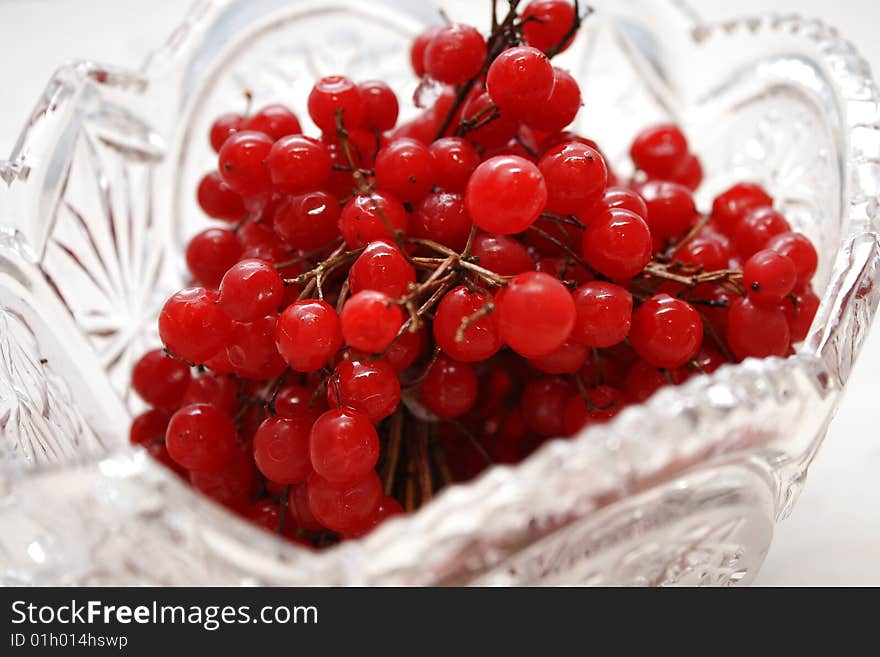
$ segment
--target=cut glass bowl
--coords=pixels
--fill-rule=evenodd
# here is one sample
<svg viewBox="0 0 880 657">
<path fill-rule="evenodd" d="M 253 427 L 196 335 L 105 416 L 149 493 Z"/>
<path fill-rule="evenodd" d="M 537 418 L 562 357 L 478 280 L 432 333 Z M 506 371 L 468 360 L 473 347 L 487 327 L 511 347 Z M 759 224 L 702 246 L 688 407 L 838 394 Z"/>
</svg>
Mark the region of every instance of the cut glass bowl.
<svg viewBox="0 0 880 657">
<path fill-rule="evenodd" d="M 440 16 L 429 2 L 308 2 L 304 0 L 203 1 L 139 72 L 80 62 L 63 67 L 50 81 L 10 159 L 0 169 L 0 584 L 255 584 L 304 585 L 445 584 L 738 584 L 753 579 L 769 547 L 775 523 L 789 513 L 837 405 L 878 303 L 878 192 L 880 188 L 880 99 L 867 64 L 835 31 L 816 21 L 764 16 L 707 26 L 679 2 L 655 0 L 600 1 L 575 45 L 559 59 L 583 85 L 585 107 L 575 128 L 598 139 L 619 171 L 628 175 L 627 145 L 640 128 L 666 118 L 682 123 L 706 166 L 701 205 L 736 180 L 764 183 L 792 223 L 817 243 L 822 257 L 815 285 L 823 303 L 808 338 L 791 358 L 748 361 L 668 390 L 571 441 L 553 441 L 518 467 L 495 467 L 474 482 L 449 488 L 415 515 L 389 521 L 368 537 L 316 553 L 283 542 L 215 506 L 126 442 L 130 415 L 140 409 L 127 386 L 132 360 L 157 342 L 154 320 L 165 297 L 184 284 L 183 244 L 206 224 L 194 200 L 196 181 L 213 163 L 206 135 L 215 114 L 243 109 L 242 89 L 250 87 L 256 102 L 289 102 L 310 129 L 303 102 L 315 78 L 332 73 L 389 80 L 405 101 L 417 86 L 408 68 L 408 39 Z M 485 27 L 484 2 L 443 1 L 449 16 Z"/>
</svg>

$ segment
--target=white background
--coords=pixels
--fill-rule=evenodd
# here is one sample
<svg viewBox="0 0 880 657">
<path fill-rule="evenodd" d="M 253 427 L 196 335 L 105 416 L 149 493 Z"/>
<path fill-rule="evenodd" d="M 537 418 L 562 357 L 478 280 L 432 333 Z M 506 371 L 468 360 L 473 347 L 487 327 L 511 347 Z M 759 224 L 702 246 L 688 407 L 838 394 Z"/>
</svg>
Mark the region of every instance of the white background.
<svg viewBox="0 0 880 657">
<path fill-rule="evenodd" d="M 828 438 L 812 469 L 806 488 L 791 518 L 778 528 L 774 544 L 757 584 L 770 585 L 880 585 L 880 388 L 880 330 L 873 331 Z M 181 20 L 190 3 L 185 0 L 0 0 L 0 39 L 5 55 L 0 78 L 0 158 L 9 153 L 31 108 L 54 68 L 70 58 L 86 58 L 117 65 L 137 67 L 148 51 L 160 45 Z M 836 27 L 858 46 L 876 70 L 880 72 L 880 40 L 876 31 L 880 21 L 880 3 L 862 0 L 744 0 L 734 3 L 717 0 L 696 0 L 691 4 L 706 18 L 715 19 L 762 12 L 797 13 L 821 18 Z"/>
</svg>

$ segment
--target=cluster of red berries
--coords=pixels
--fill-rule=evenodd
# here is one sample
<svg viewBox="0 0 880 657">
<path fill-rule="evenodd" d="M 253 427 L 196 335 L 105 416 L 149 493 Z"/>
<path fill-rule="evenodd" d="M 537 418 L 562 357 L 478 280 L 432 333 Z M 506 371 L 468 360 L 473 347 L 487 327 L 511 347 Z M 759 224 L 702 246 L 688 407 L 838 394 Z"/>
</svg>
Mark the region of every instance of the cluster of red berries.
<svg viewBox="0 0 880 657">
<path fill-rule="evenodd" d="M 709 215 L 699 214 L 692 195 L 703 179 L 700 163 L 677 126 L 655 126 L 638 135 L 630 153 L 639 173 L 630 181 L 618 180 L 595 142 L 565 130 L 581 107 L 580 88 L 568 73 L 551 65 L 551 57 L 567 47 L 582 22 L 578 7 L 563 0 L 534 0 L 520 13 L 514 0 L 487 40 L 474 27 L 454 24 L 424 32 L 410 51 L 415 73 L 442 90 L 435 104 L 398 126 L 398 100 L 388 85 L 333 76 L 318 80 L 308 98 L 308 113 L 322 136 L 304 136 L 298 118 L 284 106 L 270 105 L 248 116 L 229 114 L 216 119 L 209 136 L 219 165 L 199 183 L 198 200 L 206 215 L 228 223 L 196 234 L 185 252 L 194 285 L 171 296 L 160 313 L 159 334 L 166 349 L 149 352 L 134 366 L 133 389 L 153 408 L 133 421 L 131 438 L 216 500 L 272 530 L 311 546 L 362 535 L 386 518 L 425 503 L 443 483 L 472 477 L 491 463 L 517 463 L 548 438 L 572 436 L 646 399 L 661 387 L 748 357 L 784 356 L 806 335 L 819 303 L 809 284 L 818 264 L 811 241 L 792 230 L 763 188 L 740 183 L 717 198 Z"/>
</svg>

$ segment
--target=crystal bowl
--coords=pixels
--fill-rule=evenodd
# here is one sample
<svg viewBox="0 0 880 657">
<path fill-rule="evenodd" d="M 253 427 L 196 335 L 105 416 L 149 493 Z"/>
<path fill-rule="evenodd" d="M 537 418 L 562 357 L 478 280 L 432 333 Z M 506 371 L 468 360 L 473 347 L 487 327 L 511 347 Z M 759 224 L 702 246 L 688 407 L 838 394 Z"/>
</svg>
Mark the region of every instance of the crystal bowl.
<svg viewBox="0 0 880 657">
<path fill-rule="evenodd" d="M 62 67 L 49 83 L 9 160 L 0 167 L 0 584 L 271 584 L 275 585 L 580 584 L 734 584 L 752 581 L 769 547 L 775 523 L 789 513 L 828 427 L 878 304 L 878 193 L 880 189 L 880 97 L 866 62 L 835 31 L 816 21 L 765 16 L 708 26 L 679 2 L 652 0 L 600 1 L 574 46 L 559 59 L 582 83 L 586 104 L 576 129 L 597 137 L 620 172 L 629 173 L 625 150 L 637 129 L 669 117 L 683 125 L 706 166 L 701 205 L 737 179 L 764 183 L 792 223 L 819 245 L 821 260 L 816 286 L 823 302 L 808 338 L 789 359 L 750 360 L 669 390 L 570 441 L 553 441 L 518 467 L 494 467 L 474 482 L 449 488 L 417 513 L 387 522 L 370 536 L 316 553 L 284 543 L 217 507 L 127 444 L 127 426 L 139 403 L 126 388 L 133 359 L 157 342 L 154 320 L 165 297 L 184 283 L 183 244 L 204 225 L 193 197 L 197 179 L 212 164 L 206 133 L 213 115 L 243 107 L 242 89 L 248 85 L 257 102 L 284 101 L 306 118 L 303 101 L 315 77 L 335 72 L 389 80 L 403 99 L 417 88 L 408 68 L 407 42 L 425 23 L 440 20 L 436 5 L 399 1 L 220 0 L 201 3 L 139 72 L 79 62 Z M 484 3 L 450 0 L 440 4 L 451 17 L 484 26 Z"/>
</svg>

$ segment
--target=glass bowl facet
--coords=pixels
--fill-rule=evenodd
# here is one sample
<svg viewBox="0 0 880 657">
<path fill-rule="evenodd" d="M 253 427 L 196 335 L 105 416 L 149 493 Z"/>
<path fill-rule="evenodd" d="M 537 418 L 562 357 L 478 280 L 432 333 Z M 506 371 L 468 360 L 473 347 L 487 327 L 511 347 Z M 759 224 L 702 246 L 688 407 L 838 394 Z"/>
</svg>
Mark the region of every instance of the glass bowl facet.
<svg viewBox="0 0 880 657">
<path fill-rule="evenodd" d="M 676 2 L 652 0 L 600 1 L 575 45 L 559 59 L 581 81 L 586 104 L 575 128 L 598 139 L 620 173 L 628 174 L 627 146 L 639 128 L 665 118 L 682 123 L 707 169 L 701 204 L 738 179 L 765 184 L 794 225 L 820 245 L 821 261 L 816 285 L 823 304 L 807 339 L 790 359 L 750 360 L 669 390 L 570 441 L 553 441 L 519 467 L 495 467 L 473 483 L 450 488 L 417 514 L 386 523 L 369 537 L 318 554 L 282 543 L 212 504 L 127 444 L 128 419 L 140 406 L 127 387 L 132 361 L 157 341 L 154 322 L 164 298 L 184 284 L 183 245 L 206 224 L 192 193 L 198 179 L 212 164 L 206 129 L 214 115 L 245 106 L 241 91 L 248 86 L 256 103 L 287 101 L 310 128 L 303 102 L 314 78 L 331 72 L 389 80 L 403 100 L 417 91 L 408 67 L 408 39 L 439 15 L 430 3 L 218 0 L 200 3 L 171 39 L 136 73 L 83 62 L 61 68 L 49 84 L 9 161 L 0 162 L 0 521 L 0 582 L 8 584 L 738 584 L 753 579 L 769 546 L 775 522 L 789 513 L 835 409 L 878 304 L 878 194 L 880 190 L 880 97 L 866 62 L 833 30 L 814 20 L 765 16 L 707 26 Z M 451 0 L 439 3 L 454 18 L 484 24 L 480 3 Z"/>
</svg>

